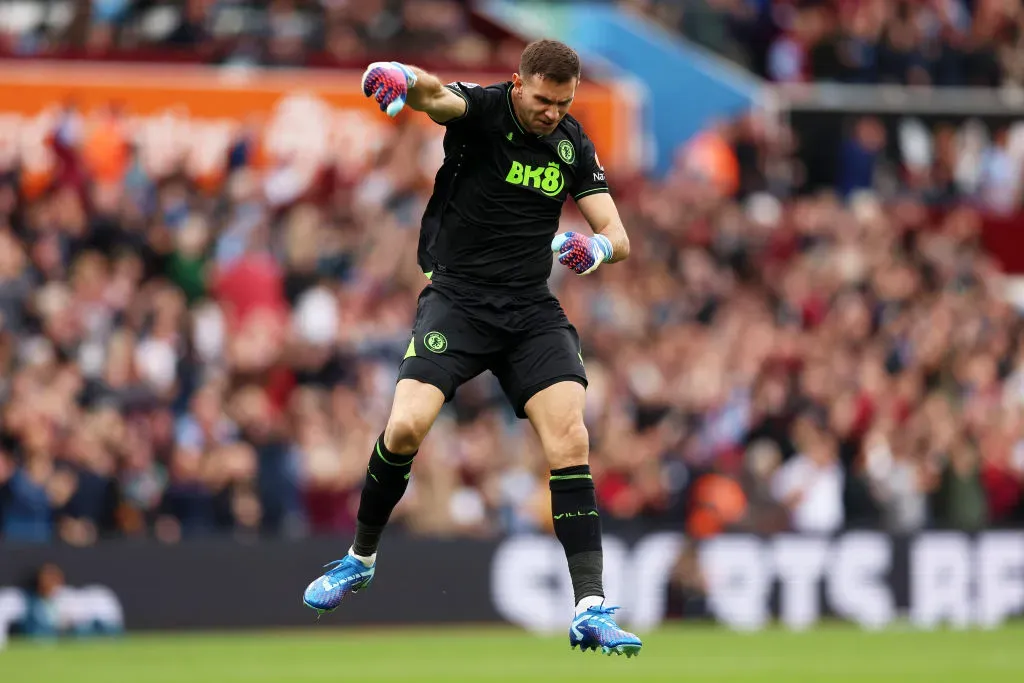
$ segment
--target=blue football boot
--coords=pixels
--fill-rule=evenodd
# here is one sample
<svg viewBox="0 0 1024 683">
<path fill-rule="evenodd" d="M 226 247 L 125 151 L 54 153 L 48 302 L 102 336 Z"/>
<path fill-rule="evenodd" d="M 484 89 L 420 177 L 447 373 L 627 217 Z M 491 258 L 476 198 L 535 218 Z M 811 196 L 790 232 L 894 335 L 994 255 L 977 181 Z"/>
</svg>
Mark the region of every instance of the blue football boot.
<svg viewBox="0 0 1024 683">
<path fill-rule="evenodd" d="M 582 652 L 599 649 L 606 655 L 616 654 L 631 657 L 639 654 L 643 642 L 635 635 L 625 631 L 619 627 L 612 616 L 617 607 L 593 606 L 574 618 L 569 631 L 570 646 L 574 649 L 579 646 Z"/>
<path fill-rule="evenodd" d="M 371 584 L 375 571 L 375 563 L 368 568 L 360 560 L 347 554 L 343 559 L 325 565 L 329 570 L 309 584 L 304 593 L 303 600 L 304 604 L 317 611 L 318 616 L 334 610 L 348 594 L 357 592 Z"/>
</svg>

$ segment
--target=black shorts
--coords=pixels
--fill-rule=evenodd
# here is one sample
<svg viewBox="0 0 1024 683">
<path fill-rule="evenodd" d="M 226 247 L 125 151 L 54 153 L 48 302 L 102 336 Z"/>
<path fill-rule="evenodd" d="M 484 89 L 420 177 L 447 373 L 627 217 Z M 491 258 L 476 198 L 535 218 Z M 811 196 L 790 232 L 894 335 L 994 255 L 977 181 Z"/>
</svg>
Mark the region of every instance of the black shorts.
<svg viewBox="0 0 1024 683">
<path fill-rule="evenodd" d="M 496 377 L 519 418 L 526 418 L 525 405 L 530 398 L 541 390 L 561 381 L 576 381 L 586 387 L 587 383 L 577 331 L 567 318 L 557 298 L 546 289 L 530 294 L 516 295 L 474 288 L 466 290 L 431 283 L 419 295 L 412 339 L 399 371 L 399 379 L 415 379 L 438 387 L 444 394 L 446 402 L 452 400 L 457 387 L 489 369 Z"/>
</svg>

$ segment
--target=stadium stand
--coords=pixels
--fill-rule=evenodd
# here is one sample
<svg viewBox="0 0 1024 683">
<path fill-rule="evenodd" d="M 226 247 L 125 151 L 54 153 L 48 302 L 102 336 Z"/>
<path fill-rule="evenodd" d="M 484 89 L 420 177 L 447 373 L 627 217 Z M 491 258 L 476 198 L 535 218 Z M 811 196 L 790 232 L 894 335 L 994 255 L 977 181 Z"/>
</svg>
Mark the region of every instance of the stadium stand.
<svg viewBox="0 0 1024 683">
<path fill-rule="evenodd" d="M 625 0 L 621 4 L 649 16 L 692 41 L 777 82 L 830 81 L 848 83 L 887 83 L 908 85 L 1018 87 L 1024 84 L 1024 10 L 1020 3 L 991 0 L 941 0 L 937 2 L 915 2 L 911 0 L 871 0 L 865 1 L 821 0 L 694 0 L 683 3 L 658 0 Z"/>
<path fill-rule="evenodd" d="M 406 346 L 417 293 L 426 282 L 414 265 L 415 233 L 436 162 L 437 138 L 419 126 L 402 125 L 361 174 L 324 174 L 297 186 L 254 163 L 245 138 L 231 146 L 230 174 L 218 190 L 205 187 L 178 168 L 149 171 L 119 129 L 116 109 L 97 122 L 69 109 L 57 120 L 49 142 L 62 161 L 59 174 L 35 189 L 11 158 L 0 182 L 0 483 L 0 530 L 4 539 L 87 544 L 106 536 L 154 536 L 166 541 L 209 534 L 297 535 L 350 532 L 369 445 L 386 418 L 396 367 Z M 1022 521 L 1024 357 L 1017 311 L 1004 296 L 1000 269 L 978 240 L 984 204 L 957 190 L 938 214 L 919 194 L 884 195 L 867 186 L 854 188 L 846 201 L 833 192 L 787 197 L 787 178 L 798 176 L 791 131 L 749 118 L 712 131 L 724 172 L 707 174 L 707 139 L 680 151 L 676 171 L 662 182 L 631 179 L 617 189 L 635 247 L 629 261 L 581 280 L 556 271 L 552 283 L 580 332 L 590 381 L 588 414 L 599 499 L 609 518 L 688 527 L 696 536 L 734 527 L 829 532 L 843 527 L 972 529 Z M 409 493 L 397 512 L 406 528 L 421 534 L 485 536 L 546 528 L 547 474 L 531 429 L 515 419 L 486 375 L 463 389 L 423 448 Z"/>
</svg>

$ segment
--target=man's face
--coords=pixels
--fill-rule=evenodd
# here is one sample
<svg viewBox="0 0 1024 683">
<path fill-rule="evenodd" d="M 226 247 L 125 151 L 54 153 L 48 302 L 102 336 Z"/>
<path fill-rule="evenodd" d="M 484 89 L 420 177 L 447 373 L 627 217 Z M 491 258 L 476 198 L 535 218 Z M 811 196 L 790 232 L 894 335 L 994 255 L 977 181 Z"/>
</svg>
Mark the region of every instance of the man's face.
<svg viewBox="0 0 1024 683">
<path fill-rule="evenodd" d="M 568 111 L 573 100 L 578 79 L 574 79 L 561 83 L 535 75 L 531 75 L 524 78 L 514 73 L 513 80 L 513 100 L 519 119 L 528 132 L 538 135 L 547 135 L 553 132 L 558 124 Z"/>
</svg>

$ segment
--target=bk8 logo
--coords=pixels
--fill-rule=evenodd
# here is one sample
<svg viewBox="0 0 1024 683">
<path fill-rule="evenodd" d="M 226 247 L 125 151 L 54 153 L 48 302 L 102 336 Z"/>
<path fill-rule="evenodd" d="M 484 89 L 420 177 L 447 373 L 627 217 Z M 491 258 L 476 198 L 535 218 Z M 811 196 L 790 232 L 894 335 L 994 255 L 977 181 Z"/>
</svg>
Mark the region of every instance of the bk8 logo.
<svg viewBox="0 0 1024 683">
<path fill-rule="evenodd" d="M 555 197 L 564 189 L 565 180 L 557 162 L 550 162 L 545 166 L 534 167 L 530 165 L 523 164 L 514 160 L 505 180 L 512 184 L 541 190 L 546 196 Z"/>
</svg>

